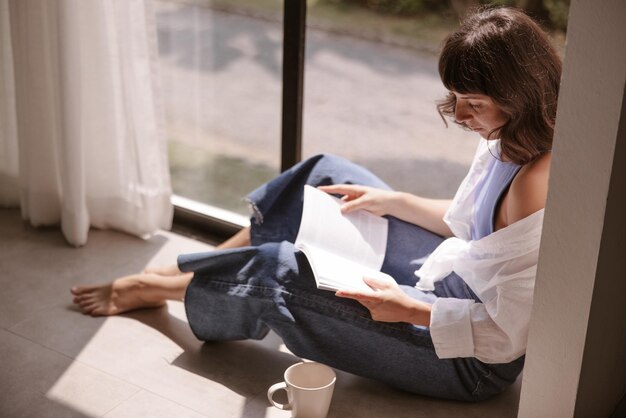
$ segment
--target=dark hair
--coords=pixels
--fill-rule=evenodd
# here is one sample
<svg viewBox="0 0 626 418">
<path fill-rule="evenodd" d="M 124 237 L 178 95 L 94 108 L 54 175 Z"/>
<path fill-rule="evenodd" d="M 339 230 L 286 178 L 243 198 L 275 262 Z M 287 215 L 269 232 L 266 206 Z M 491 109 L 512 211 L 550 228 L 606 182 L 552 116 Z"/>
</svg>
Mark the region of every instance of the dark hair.
<svg viewBox="0 0 626 418">
<path fill-rule="evenodd" d="M 518 9 L 501 7 L 481 9 L 466 18 L 459 29 L 446 39 L 439 59 L 439 72 L 442 82 L 448 90 L 464 94 L 481 94 L 489 96 L 508 116 L 508 120 L 499 130 L 502 154 L 517 164 L 525 164 L 551 149 L 561 71 L 561 61 L 546 34 L 532 19 Z M 437 105 L 440 115 L 455 118 L 456 97 L 451 93 Z"/>
</svg>

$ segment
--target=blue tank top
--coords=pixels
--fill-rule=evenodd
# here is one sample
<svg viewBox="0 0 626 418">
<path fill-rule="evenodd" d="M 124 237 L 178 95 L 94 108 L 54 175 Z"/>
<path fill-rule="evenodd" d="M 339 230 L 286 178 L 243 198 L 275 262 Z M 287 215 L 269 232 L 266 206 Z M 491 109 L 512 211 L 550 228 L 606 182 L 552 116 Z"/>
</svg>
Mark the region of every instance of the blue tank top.
<svg viewBox="0 0 626 418">
<path fill-rule="evenodd" d="M 522 166 L 514 163 L 502 161 L 494 157 L 489 164 L 487 168 L 488 171 L 481 182 L 477 187 L 476 194 L 476 198 L 471 228 L 471 237 L 473 241 L 484 237 L 494 232 L 496 211 L 503 196 L 510 186 L 511 182 Z"/>
</svg>

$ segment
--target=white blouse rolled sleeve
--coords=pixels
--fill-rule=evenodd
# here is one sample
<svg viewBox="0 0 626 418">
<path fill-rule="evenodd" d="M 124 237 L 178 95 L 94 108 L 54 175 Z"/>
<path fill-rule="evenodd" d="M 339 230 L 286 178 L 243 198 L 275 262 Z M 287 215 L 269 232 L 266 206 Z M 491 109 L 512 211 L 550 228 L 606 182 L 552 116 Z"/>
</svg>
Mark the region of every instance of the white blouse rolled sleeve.
<svg viewBox="0 0 626 418">
<path fill-rule="evenodd" d="M 483 303 L 467 299 L 438 298 L 432 306 L 430 333 L 439 358 L 474 357 L 486 363 L 503 363 L 512 361 L 525 353 L 544 210 L 539 211 L 523 219 L 478 240 L 471 240 L 469 236 L 473 205 L 473 193 L 490 155 L 483 139 L 471 168 L 444 219 L 457 237 L 446 239 L 429 257 L 416 274 L 421 278 L 416 287 L 423 290 L 434 290 L 434 282 L 442 279 L 454 271 L 463 279 Z"/>
</svg>

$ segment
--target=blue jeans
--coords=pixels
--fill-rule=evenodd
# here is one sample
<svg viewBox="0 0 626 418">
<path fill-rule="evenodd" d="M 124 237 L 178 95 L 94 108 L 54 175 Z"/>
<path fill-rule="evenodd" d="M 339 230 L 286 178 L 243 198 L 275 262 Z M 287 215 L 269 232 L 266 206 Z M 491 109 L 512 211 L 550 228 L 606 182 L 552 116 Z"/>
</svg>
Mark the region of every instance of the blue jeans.
<svg viewBox="0 0 626 418">
<path fill-rule="evenodd" d="M 517 378 L 523 366 L 523 357 L 509 364 L 486 364 L 472 358 L 438 359 L 428 328 L 404 323 L 385 323 L 372 320 L 367 309 L 355 301 L 339 298 L 329 291 L 317 290 L 311 269 L 304 255 L 296 250 L 292 244 L 297 234 L 302 210 L 302 192 L 304 184 L 316 185 L 346 183 L 362 184 L 383 188 L 389 187 L 365 169 L 337 156 L 320 155 L 302 162 L 251 193 L 248 197 L 254 212 L 251 224 L 251 246 L 205 253 L 181 255 L 178 261 L 181 271 L 194 271 L 194 277 L 186 291 L 185 304 L 190 327 L 199 339 L 207 341 L 262 339 L 271 329 L 282 338 L 285 344 L 295 355 L 322 363 L 358 375 L 382 381 L 409 392 L 441 398 L 470 401 L 482 400 L 499 393 Z M 413 298 L 432 303 L 438 296 L 480 300 L 455 273 L 436 284 L 435 292 L 423 292 L 414 288 L 417 279 L 414 273 L 425 257 L 437 247 L 443 238 L 416 226 L 389 216 L 389 235 L 386 257 L 381 270 L 393 276 L 404 291 Z"/>
</svg>

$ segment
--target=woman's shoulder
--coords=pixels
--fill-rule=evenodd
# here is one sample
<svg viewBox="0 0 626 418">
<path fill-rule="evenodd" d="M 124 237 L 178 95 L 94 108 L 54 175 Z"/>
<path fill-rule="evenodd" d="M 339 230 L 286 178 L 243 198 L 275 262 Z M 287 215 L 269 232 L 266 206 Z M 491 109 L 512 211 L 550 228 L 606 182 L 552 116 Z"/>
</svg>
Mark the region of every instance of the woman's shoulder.
<svg viewBox="0 0 626 418">
<path fill-rule="evenodd" d="M 547 152 L 531 162 L 521 167 L 520 171 L 515 177 L 512 183 L 508 194 L 507 215 L 509 224 L 522 219 L 544 208 L 546 202 L 551 159 L 551 152 Z"/>
</svg>

